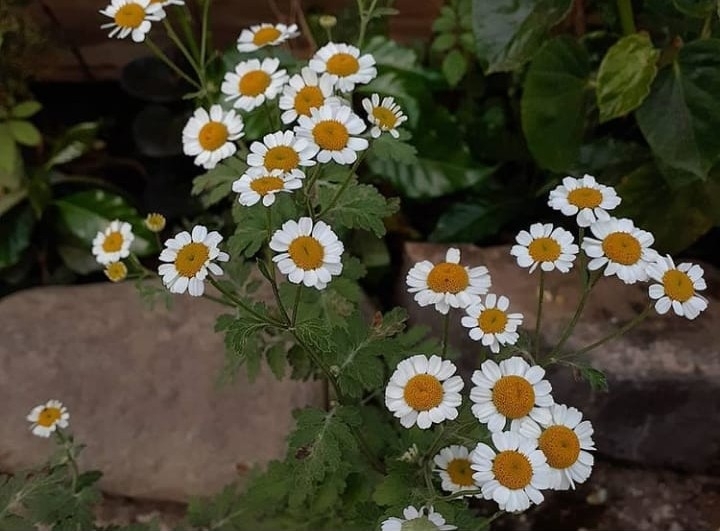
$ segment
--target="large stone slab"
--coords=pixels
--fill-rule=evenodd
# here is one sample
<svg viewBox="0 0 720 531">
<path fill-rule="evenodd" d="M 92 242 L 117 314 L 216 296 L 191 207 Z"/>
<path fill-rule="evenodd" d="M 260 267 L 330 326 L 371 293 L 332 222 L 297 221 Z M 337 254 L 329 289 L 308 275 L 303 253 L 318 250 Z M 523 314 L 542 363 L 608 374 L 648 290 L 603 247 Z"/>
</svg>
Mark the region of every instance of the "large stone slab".
<svg viewBox="0 0 720 531">
<path fill-rule="evenodd" d="M 71 430 L 87 447 L 82 455 L 82 468 L 96 468 L 105 472 L 100 485 L 106 492 L 140 498 L 185 501 L 192 495 L 209 495 L 237 477 L 237 471 L 284 454 L 285 438 L 292 425 L 291 410 L 310 404 L 323 406 L 324 390 L 322 383 L 279 382 L 266 370 L 250 385 L 241 373 L 236 383 L 219 389 L 215 383 L 224 359 L 222 337 L 213 332 L 214 318 L 225 309 L 208 300 L 176 295 L 173 309 L 146 309 L 131 283 L 115 285 L 109 283 L 70 287 L 46 287 L 21 292 L 0 300 L 0 401 L 3 413 L 0 425 L 0 470 L 13 471 L 38 464 L 52 452 L 52 442 L 31 435 L 25 416 L 33 406 L 54 397 L 64 402 L 71 412 Z"/>
<path fill-rule="evenodd" d="M 697 472 L 720 472 L 720 369 L 720 272 L 704 264 L 708 286 L 709 309 L 693 322 L 672 315 L 658 316 L 653 312 L 641 325 L 621 338 L 594 350 L 587 356 L 591 365 L 606 372 L 611 393 L 592 392 L 584 382 L 577 382 L 568 368 L 552 368 L 550 377 L 556 401 L 573 405 L 583 410 L 595 425 L 595 441 L 600 452 L 612 457 L 646 465 L 668 467 Z M 643 310 L 648 302 L 647 284 L 626 285 L 614 278 L 601 278 L 592 294 L 581 321 L 567 347 L 572 350 L 582 348 L 626 323 Z M 470 265 L 487 265 L 493 278 L 492 292 L 509 296 L 511 310 L 524 313 L 526 329 L 533 330 L 536 317 L 538 277 L 517 266 L 507 246 L 484 248 L 461 246 L 463 263 Z M 580 280 L 577 274 L 564 275 L 555 272 L 546 275 L 543 317 L 544 341 L 552 346 L 576 307 L 580 294 Z M 486 356 L 486 351 L 476 342 L 470 340 L 457 315 L 451 323 L 452 343 L 462 354 L 458 363 L 464 375 L 469 376 Z M 401 282 L 398 287 L 399 302 L 408 308 L 413 322 L 431 325 L 437 334 L 441 334 L 442 320 L 432 308 L 419 308 Z M 447 246 L 412 243 L 405 246 L 403 274 L 416 262 L 426 259 L 436 262 L 442 260 Z"/>
</svg>

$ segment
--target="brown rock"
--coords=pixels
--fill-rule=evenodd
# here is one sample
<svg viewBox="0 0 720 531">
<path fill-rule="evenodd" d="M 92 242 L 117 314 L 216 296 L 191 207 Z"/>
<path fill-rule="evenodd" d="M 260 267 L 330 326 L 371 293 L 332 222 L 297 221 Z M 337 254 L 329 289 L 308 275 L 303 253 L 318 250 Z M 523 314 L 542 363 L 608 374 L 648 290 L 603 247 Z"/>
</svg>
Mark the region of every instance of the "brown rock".
<svg viewBox="0 0 720 531">
<path fill-rule="evenodd" d="M 0 429 L 0 470 L 13 471 L 37 465 L 52 453 L 53 443 L 30 434 L 25 416 L 33 406 L 54 397 L 64 402 L 71 412 L 71 429 L 78 440 L 86 444 L 81 463 L 82 469 L 101 469 L 104 475 L 99 486 L 106 492 L 141 498 L 186 501 L 190 496 L 211 494 L 237 478 L 236 466 L 243 468 L 283 455 L 286 436 L 292 424 L 291 410 L 310 404 L 322 406 L 324 393 L 321 383 L 277 382 L 269 371 L 263 371 L 252 385 L 241 372 L 236 383 L 220 388 L 215 384 L 225 357 L 222 337 L 213 331 L 215 317 L 225 310 L 209 300 L 175 295 L 173 310 L 145 308 L 131 283 L 39 288 L 21 292 L 0 300 L 0 399 L 4 413 Z"/>
<path fill-rule="evenodd" d="M 652 466 L 660 466 L 700 472 L 720 471 L 720 423 L 715 421 L 720 411 L 720 310 L 718 291 L 720 272 L 705 264 L 706 279 L 710 288 L 706 295 L 710 299 L 709 309 L 693 322 L 671 315 L 659 316 L 653 312 L 643 323 L 622 337 L 590 352 L 587 358 L 590 364 L 606 373 L 610 388 L 610 393 L 591 392 L 585 382 L 576 382 L 570 369 L 554 366 L 549 371 L 556 401 L 579 407 L 594 424 L 596 444 L 600 452 L 612 457 Z M 592 293 L 582 318 L 566 348 L 571 352 L 591 343 L 626 323 L 645 308 L 649 301 L 645 282 L 629 286 L 612 277 L 601 279 Z M 487 265 L 493 278 L 492 292 L 509 296 L 511 310 L 524 313 L 524 329 L 533 330 L 536 317 L 538 272 L 531 274 L 517 266 L 507 247 L 478 248 L 473 246 L 461 246 L 463 263 L 470 265 Z M 543 340 L 551 347 L 572 315 L 580 296 L 580 281 L 577 275 L 553 272 L 546 275 L 543 316 Z M 479 344 L 469 339 L 457 312 L 451 324 L 451 344 L 463 354 L 458 365 L 467 377 L 487 355 Z M 429 308 L 420 308 L 399 283 L 399 302 L 410 310 L 411 321 L 432 326 L 437 334 L 441 333 L 442 321 L 438 313 Z M 406 244 L 403 273 L 420 260 L 442 261 L 447 245 Z M 547 361 L 547 347 L 542 362 Z"/>
</svg>

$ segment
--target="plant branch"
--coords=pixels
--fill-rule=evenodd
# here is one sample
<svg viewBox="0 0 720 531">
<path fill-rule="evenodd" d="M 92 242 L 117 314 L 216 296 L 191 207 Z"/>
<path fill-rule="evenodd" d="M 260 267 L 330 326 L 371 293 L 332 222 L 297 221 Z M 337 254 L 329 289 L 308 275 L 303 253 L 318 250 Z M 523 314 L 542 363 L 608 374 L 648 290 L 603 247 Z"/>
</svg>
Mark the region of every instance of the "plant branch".
<svg viewBox="0 0 720 531">
<path fill-rule="evenodd" d="M 620 18 L 623 34 L 626 36 L 636 33 L 636 29 L 632 7 L 632 0 L 616 0 L 618 12 Z"/>
<path fill-rule="evenodd" d="M 589 281 L 582 294 L 581 299 L 575 312 L 571 320 L 566 327 L 558 343 L 553 349 L 551 353 L 551 357 L 558 353 L 569 338 L 578 322 L 586 304 L 589 295 L 595 285 L 601 274 L 601 271 L 596 271 Z"/>
<path fill-rule="evenodd" d="M 442 350 L 442 357 L 445 357 L 447 353 L 449 338 L 450 309 L 444 317 L 443 327 Z"/>
<path fill-rule="evenodd" d="M 145 42 L 152 52 L 168 66 L 172 70 L 179 76 L 199 90 L 202 90 L 202 86 L 195 80 L 189 76 L 172 61 L 149 37 L 146 37 Z"/>
<path fill-rule="evenodd" d="M 625 333 L 639 324 L 648 316 L 654 305 L 651 301 L 643 311 L 627 323 L 618 329 L 602 338 L 577 351 L 572 357 L 578 357 L 604 344 L 605 343 L 617 338 Z"/>
<path fill-rule="evenodd" d="M 320 213 L 316 216 L 319 218 L 321 217 L 333 208 L 349 185 L 362 159 L 364 154 L 360 155 L 352 166 L 344 182 L 325 208 L 321 209 Z"/>
</svg>

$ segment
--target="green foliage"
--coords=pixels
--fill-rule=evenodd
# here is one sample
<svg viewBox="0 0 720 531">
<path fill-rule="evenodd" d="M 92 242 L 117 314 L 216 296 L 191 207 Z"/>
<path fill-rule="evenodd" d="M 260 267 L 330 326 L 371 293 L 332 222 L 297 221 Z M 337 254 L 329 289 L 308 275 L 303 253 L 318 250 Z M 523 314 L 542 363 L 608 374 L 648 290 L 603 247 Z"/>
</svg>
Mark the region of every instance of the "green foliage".
<svg viewBox="0 0 720 531">
<path fill-rule="evenodd" d="M 247 168 L 247 164 L 242 159 L 235 157 L 231 157 L 221 162 L 213 169 L 197 177 L 193 181 L 192 195 L 199 195 L 203 207 L 207 208 L 218 203 L 227 197 L 232 193 L 232 186 L 233 182 L 241 177 Z"/>
<path fill-rule="evenodd" d="M 319 189 L 319 202 L 326 217 L 333 226 L 339 225 L 349 228 L 363 229 L 372 231 L 377 237 L 381 237 L 386 233 L 383 219 L 395 213 L 399 208 L 398 200 L 388 200 L 378 192 L 374 186 L 370 185 L 360 184 L 353 180 L 344 190 L 341 185 L 330 183 L 324 183 Z"/>
</svg>

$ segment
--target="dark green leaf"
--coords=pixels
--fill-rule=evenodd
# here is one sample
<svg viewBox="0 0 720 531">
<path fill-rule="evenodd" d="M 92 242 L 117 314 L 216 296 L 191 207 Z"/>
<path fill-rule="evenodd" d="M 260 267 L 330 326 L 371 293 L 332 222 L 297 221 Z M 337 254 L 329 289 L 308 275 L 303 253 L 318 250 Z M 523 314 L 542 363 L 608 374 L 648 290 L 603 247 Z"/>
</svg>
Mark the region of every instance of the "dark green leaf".
<svg viewBox="0 0 720 531">
<path fill-rule="evenodd" d="M 193 181 L 192 195 L 199 195 L 203 206 L 207 208 L 219 202 L 232 193 L 232 186 L 233 182 L 241 177 L 247 168 L 246 162 L 236 157 L 231 157 L 221 162 L 213 169 L 203 174 L 196 177 Z"/>
<path fill-rule="evenodd" d="M 532 58 L 549 35 L 550 29 L 567 15 L 572 5 L 572 0 L 473 0 L 472 9 L 472 17 L 478 56 L 483 67 L 489 73 L 516 70 Z"/>
<path fill-rule="evenodd" d="M 42 218 L 42 213 L 52 199 L 52 191 L 46 176 L 42 174 L 37 174 L 29 182 L 27 191 L 30 202 L 35 212 L 37 218 Z"/>
<path fill-rule="evenodd" d="M 27 189 L 20 189 L 8 192 L 3 195 L 0 195 L 0 217 L 8 211 L 27 197 Z"/>
<path fill-rule="evenodd" d="M 12 135 L 18 143 L 28 146 L 38 146 L 42 141 L 42 136 L 36 127 L 30 122 L 18 120 L 10 120 L 7 124 Z"/>
<path fill-rule="evenodd" d="M 20 119 L 28 118 L 34 115 L 42 109 L 42 105 L 36 101 L 26 101 L 17 105 L 11 109 L 10 114 L 13 118 L 22 118 Z"/>
<path fill-rule="evenodd" d="M 403 164 L 414 164 L 417 160 L 417 150 L 411 145 L 399 139 L 395 139 L 389 134 L 383 134 L 372 142 L 370 153 L 371 157 L 380 159 L 382 161 L 394 161 Z"/>
<path fill-rule="evenodd" d="M 46 164 L 47 168 L 66 163 L 78 158 L 90 150 L 96 138 L 99 126 L 97 122 L 83 122 L 74 125 L 69 129 L 54 143 L 52 153 Z"/>
<path fill-rule="evenodd" d="M 434 32 L 449 32 L 455 29 L 458 23 L 456 13 L 451 7 L 446 5 L 441 10 L 440 16 L 433 22 L 432 28 Z"/>
<path fill-rule="evenodd" d="M 254 316 L 241 312 L 237 317 L 226 315 L 219 316 L 216 322 L 215 331 L 224 332 L 226 349 L 226 362 L 220 382 L 231 381 L 235 378 L 241 367 L 245 366 L 249 381 L 253 381 L 259 370 L 263 353 L 258 344 L 258 334 L 267 326 L 266 322 L 258 320 Z"/>
<path fill-rule="evenodd" d="M 380 35 L 375 35 L 364 47 L 363 52 L 372 54 L 378 66 L 389 67 L 398 70 L 410 70 L 416 68 L 418 60 L 416 52 L 411 48 L 400 44 L 396 41 Z"/>
<path fill-rule="evenodd" d="M 678 10 L 684 14 L 692 17 L 701 18 L 705 18 L 711 15 L 714 11 L 720 7 L 716 0 L 673 0 L 673 3 Z"/>
<path fill-rule="evenodd" d="M 340 185 L 329 183 L 319 183 L 319 202 L 323 210 L 323 217 L 329 220 L 333 226 L 337 224 L 350 228 L 356 228 L 373 231 L 377 237 L 382 237 L 386 231 L 383 219 L 395 213 L 399 207 L 397 200 L 388 200 L 378 192 L 374 186 L 362 184 L 353 181 L 331 206 L 333 200 L 340 190 Z"/>
<path fill-rule="evenodd" d="M 437 52 L 444 52 L 449 50 L 454 47 L 457 41 L 456 35 L 452 33 L 442 33 L 435 38 L 432 44 L 431 49 Z"/>
<path fill-rule="evenodd" d="M 602 371 L 589 367 L 584 367 L 579 370 L 582 378 L 588 382 L 593 390 L 600 391 L 608 391 L 608 385 L 607 380 L 605 375 Z"/>
<path fill-rule="evenodd" d="M 96 470 L 91 470 L 83 473 L 78 476 L 76 484 L 76 491 L 80 491 L 95 484 L 103 475 L 102 471 Z"/>
<path fill-rule="evenodd" d="M 523 129 L 530 150 L 540 166 L 554 171 L 563 172 L 573 165 L 579 154 L 584 128 L 588 80 L 590 69 L 587 52 L 573 39 L 566 37 L 558 37 L 546 43 L 532 61 L 526 77 L 521 104 Z"/>
<path fill-rule="evenodd" d="M 454 49 L 447 54 L 444 59 L 442 65 L 442 70 L 445 77 L 451 87 L 455 87 L 466 74 L 468 66 L 468 62 L 463 52 L 457 49 Z"/>
<path fill-rule="evenodd" d="M 266 358 L 268 365 L 275 376 L 279 380 L 284 379 L 287 362 L 287 352 L 284 344 L 276 344 L 269 348 L 266 353 Z"/>
<path fill-rule="evenodd" d="M 720 111 L 716 96 L 720 91 L 720 39 L 708 39 L 689 43 L 681 48 L 675 63 L 659 72 L 650 94 L 636 113 L 638 124 L 656 156 L 669 166 L 691 173 L 700 179 L 706 179 L 710 169 L 717 161 L 720 155 Z"/>
<path fill-rule="evenodd" d="M 9 127 L 6 123 L 0 123 L 0 185 L 14 190 L 19 184 L 15 171 L 20 155 L 14 138 Z"/>
<path fill-rule="evenodd" d="M 30 240 L 36 219 L 29 205 L 23 205 L 14 209 L 0 217 L 0 269 L 11 266 L 19 260 L 23 252 L 30 244 Z"/>
<path fill-rule="evenodd" d="M 639 33 L 623 37 L 609 49 L 600 66 L 597 78 L 597 100 L 600 113 L 600 121 L 602 122 L 625 115 L 640 106 L 649 93 L 651 85 L 657 73 L 656 63 L 659 53 L 653 46 L 648 34 Z"/>
<path fill-rule="evenodd" d="M 469 203 L 458 202 L 454 204 L 445 212 L 440 217 L 434 230 L 429 237 L 431 241 L 446 242 L 476 242 L 493 235 L 497 234 L 504 225 L 515 217 L 520 205 L 516 198 L 508 197 L 507 198 L 492 202 L 480 199 Z"/>
<path fill-rule="evenodd" d="M 325 321 L 317 318 L 298 323 L 295 328 L 295 333 L 303 346 L 312 350 L 317 354 L 325 354 L 331 352 L 334 347 L 330 338 L 330 330 Z"/>
</svg>

